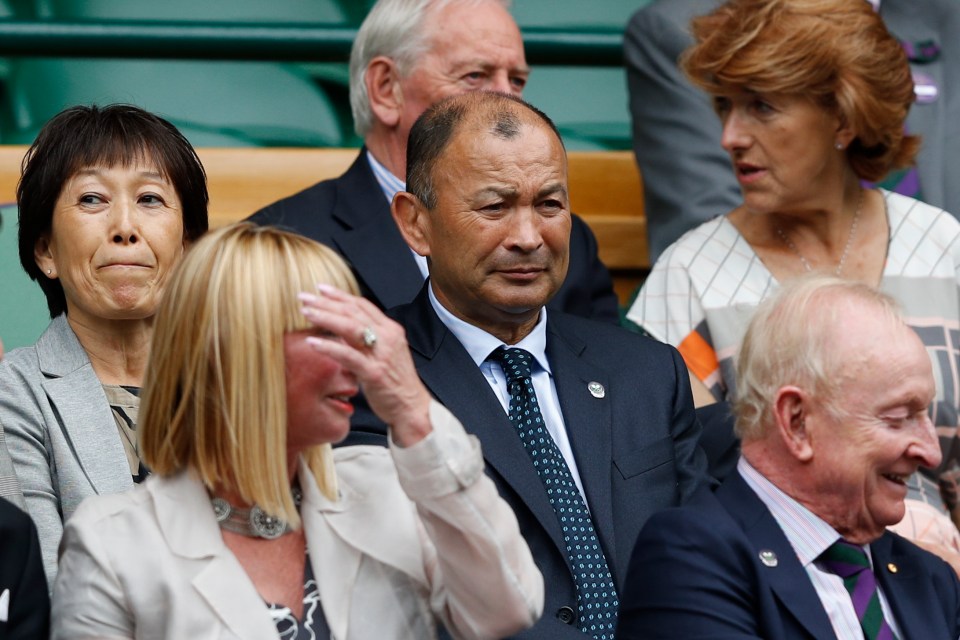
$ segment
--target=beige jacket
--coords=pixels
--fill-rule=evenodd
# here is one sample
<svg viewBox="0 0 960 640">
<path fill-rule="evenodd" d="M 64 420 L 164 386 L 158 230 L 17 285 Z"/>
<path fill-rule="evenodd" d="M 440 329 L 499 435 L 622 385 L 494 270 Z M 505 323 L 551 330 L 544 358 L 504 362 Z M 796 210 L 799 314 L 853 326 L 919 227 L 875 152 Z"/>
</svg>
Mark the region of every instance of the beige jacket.
<svg viewBox="0 0 960 640">
<path fill-rule="evenodd" d="M 410 448 L 348 447 L 335 451 L 341 496 L 335 503 L 324 498 L 304 464 L 299 471 L 304 497 L 301 511 L 309 553 L 329 628 L 337 640 L 396 638 L 418 640 L 435 637 L 437 619 L 460 638 L 498 638 L 535 623 L 543 609 L 543 581 L 510 509 L 484 474 L 480 446 L 447 410 L 434 402 L 430 412 L 435 432 Z M 203 485 L 189 473 L 167 478 L 153 477 L 130 493 L 88 499 L 66 525 L 54 595 L 53 638 L 229 638 L 259 640 L 278 637 L 265 605 L 237 560 L 224 544 Z"/>
</svg>

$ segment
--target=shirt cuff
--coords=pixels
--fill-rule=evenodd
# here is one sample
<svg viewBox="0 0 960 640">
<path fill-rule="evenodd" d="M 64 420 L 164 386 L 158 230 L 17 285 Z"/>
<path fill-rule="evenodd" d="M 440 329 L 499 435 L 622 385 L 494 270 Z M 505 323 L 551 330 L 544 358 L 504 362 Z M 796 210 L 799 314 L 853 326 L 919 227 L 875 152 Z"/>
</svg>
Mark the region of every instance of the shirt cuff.
<svg viewBox="0 0 960 640">
<path fill-rule="evenodd" d="M 419 442 L 403 449 L 390 440 L 390 448 L 401 484 L 408 496 L 412 498 L 433 498 L 454 493 L 472 485 L 482 475 L 484 465 L 480 444 L 476 437 L 466 433 L 461 424 L 451 412 L 436 401 L 431 400 L 429 415 L 433 431 Z"/>
</svg>

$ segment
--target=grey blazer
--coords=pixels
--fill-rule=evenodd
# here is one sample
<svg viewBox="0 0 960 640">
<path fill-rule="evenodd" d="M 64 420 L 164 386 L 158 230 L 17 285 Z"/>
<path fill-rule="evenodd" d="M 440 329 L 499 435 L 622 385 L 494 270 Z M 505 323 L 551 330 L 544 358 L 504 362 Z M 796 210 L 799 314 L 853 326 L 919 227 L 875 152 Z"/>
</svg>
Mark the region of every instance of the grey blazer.
<svg viewBox="0 0 960 640">
<path fill-rule="evenodd" d="M 4 498 L 19 507 L 20 509 L 25 510 L 25 506 L 20 485 L 15 473 L 12 461 L 10 457 L 6 446 L 4 432 L 0 423 L 0 497 Z"/>
<path fill-rule="evenodd" d="M 108 401 L 88 357 L 68 323 L 65 314 L 54 319 L 35 345 L 13 350 L 0 362 L 0 423 L 28 511 L 37 526 L 48 584 L 52 586 L 57 566 L 57 553 L 64 521 L 70 517 L 84 498 L 92 495 L 122 492 L 134 487 L 129 467 Z"/>
</svg>

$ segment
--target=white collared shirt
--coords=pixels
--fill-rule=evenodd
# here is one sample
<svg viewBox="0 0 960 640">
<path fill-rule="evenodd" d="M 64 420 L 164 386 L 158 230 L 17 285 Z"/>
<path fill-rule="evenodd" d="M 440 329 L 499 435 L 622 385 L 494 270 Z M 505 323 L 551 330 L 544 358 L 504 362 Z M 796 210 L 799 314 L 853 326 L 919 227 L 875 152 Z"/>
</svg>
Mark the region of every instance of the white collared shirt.
<svg viewBox="0 0 960 640">
<path fill-rule="evenodd" d="M 832 527 L 804 506 L 783 492 L 753 467 L 745 458 L 741 457 L 736 468 L 748 485 L 767 507 L 780 526 L 813 584 L 827 614 L 837 638 L 862 638 L 863 634 L 851 597 L 839 576 L 824 569 L 815 561 L 828 548 L 842 537 Z M 878 583 L 879 596 L 884 618 L 897 637 L 902 637 L 886 598 Z M 873 568 L 873 561 L 869 545 L 863 545 L 864 550 Z"/>
<path fill-rule="evenodd" d="M 533 355 L 532 382 L 546 427 L 561 453 L 589 511 L 589 507 L 565 426 L 550 365 L 545 352 L 547 312 L 545 308 L 541 308 L 539 320 L 529 335 L 515 345 L 507 345 L 489 333 L 456 317 L 439 303 L 431 286 L 429 293 L 430 302 L 442 322 L 460 342 L 481 371 L 500 402 L 505 412 L 509 414 L 510 396 L 505 375 L 498 363 L 487 361 L 488 356 L 496 349 L 502 347 L 514 347 L 524 349 Z M 463 422 L 469 431 L 469 419 Z"/>
<path fill-rule="evenodd" d="M 367 149 L 366 154 L 367 159 L 374 174 L 387 201 L 389 206 L 397 192 L 406 190 L 405 182 L 394 175 L 387 168 L 377 161 L 370 151 Z M 424 279 L 428 277 L 428 269 L 426 257 L 421 256 L 411 249 L 410 250 Z"/>
</svg>

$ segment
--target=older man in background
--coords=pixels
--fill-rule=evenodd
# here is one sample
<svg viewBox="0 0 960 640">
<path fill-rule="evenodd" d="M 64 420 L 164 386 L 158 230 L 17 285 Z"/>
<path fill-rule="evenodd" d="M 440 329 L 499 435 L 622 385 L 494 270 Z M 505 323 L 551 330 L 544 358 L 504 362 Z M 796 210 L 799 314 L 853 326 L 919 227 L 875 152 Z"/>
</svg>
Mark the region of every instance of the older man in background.
<svg viewBox="0 0 960 640">
<path fill-rule="evenodd" d="M 359 282 L 363 295 L 385 309 L 410 301 L 420 289 L 427 274 L 426 260 L 410 252 L 390 216 L 390 203 L 396 193 L 405 189 L 407 138 L 412 124 L 428 106 L 445 97 L 479 89 L 520 96 L 529 76 L 520 31 L 508 11 L 506 0 L 379 0 L 361 25 L 352 49 L 350 65 L 350 97 L 356 131 L 365 141 L 358 158 L 343 176 L 320 183 L 269 206 L 250 217 L 255 223 L 280 225 L 332 246 L 346 258 Z M 572 219 L 570 271 L 552 306 L 577 315 L 618 322 L 618 306 L 609 274 L 598 258 L 596 239 L 582 219 Z"/>
<path fill-rule="evenodd" d="M 742 457 L 735 472 L 714 492 L 704 491 L 687 506 L 651 517 L 636 543 L 616 637 L 626 639 L 763 638 L 767 640 L 821 638 L 894 638 L 955 639 L 960 637 L 960 583 L 948 564 L 886 529 L 904 517 L 905 480 L 920 466 L 936 467 L 941 452 L 927 409 L 935 391 L 930 359 L 915 332 L 904 324 L 893 301 L 867 285 L 820 276 L 795 280 L 761 306 L 750 324 L 738 360 L 737 430 L 742 440 Z"/>
</svg>

